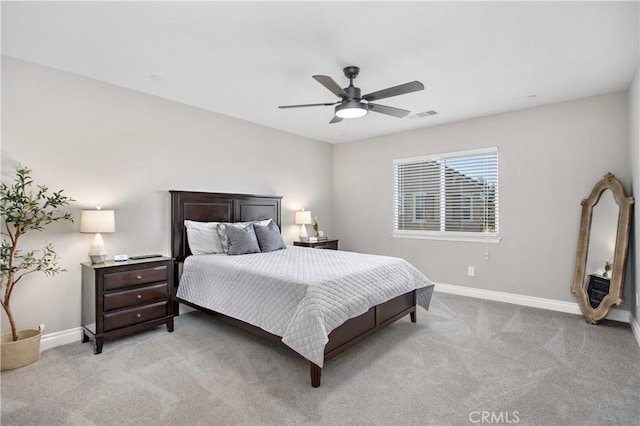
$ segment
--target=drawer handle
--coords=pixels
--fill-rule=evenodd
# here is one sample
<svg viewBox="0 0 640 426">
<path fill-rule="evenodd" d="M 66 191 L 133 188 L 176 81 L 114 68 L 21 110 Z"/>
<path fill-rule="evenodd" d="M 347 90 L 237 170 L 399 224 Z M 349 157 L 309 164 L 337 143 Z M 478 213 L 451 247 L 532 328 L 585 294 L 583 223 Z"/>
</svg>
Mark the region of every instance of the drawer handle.
<svg viewBox="0 0 640 426">
<path fill-rule="evenodd" d="M 137 297 L 137 299 L 142 299 L 142 295 L 140 294 L 138 294 Z"/>
<path fill-rule="evenodd" d="M 136 318 L 141 318 L 142 316 L 142 314 L 138 313 L 137 315 L 136 313 Z"/>
<path fill-rule="evenodd" d="M 142 276 L 141 275 L 137 275 L 136 278 L 138 280 L 142 279 Z"/>
</svg>

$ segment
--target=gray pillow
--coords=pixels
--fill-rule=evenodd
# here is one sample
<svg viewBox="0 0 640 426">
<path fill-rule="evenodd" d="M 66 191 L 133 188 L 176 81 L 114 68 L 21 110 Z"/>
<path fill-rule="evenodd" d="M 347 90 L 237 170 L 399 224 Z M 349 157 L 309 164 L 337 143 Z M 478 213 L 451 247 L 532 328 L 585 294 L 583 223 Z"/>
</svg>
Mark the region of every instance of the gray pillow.
<svg viewBox="0 0 640 426">
<path fill-rule="evenodd" d="M 237 255 L 253 253 L 259 253 L 260 249 L 253 226 L 252 224 L 241 226 L 236 226 L 227 224 L 224 229 L 228 240 L 228 255 Z"/>
<path fill-rule="evenodd" d="M 222 249 L 224 253 L 228 253 L 228 245 L 229 245 L 227 236 L 225 230 L 226 225 L 236 226 L 240 226 L 244 227 L 248 225 L 253 224 L 267 225 L 273 219 L 265 219 L 265 220 L 249 222 L 225 222 L 217 224 L 217 232 L 219 236 Z"/>
<path fill-rule="evenodd" d="M 261 252 L 268 252 L 287 248 L 286 245 L 280 233 L 278 226 L 272 220 L 266 226 L 254 224 L 254 229 L 259 245 Z"/>
</svg>

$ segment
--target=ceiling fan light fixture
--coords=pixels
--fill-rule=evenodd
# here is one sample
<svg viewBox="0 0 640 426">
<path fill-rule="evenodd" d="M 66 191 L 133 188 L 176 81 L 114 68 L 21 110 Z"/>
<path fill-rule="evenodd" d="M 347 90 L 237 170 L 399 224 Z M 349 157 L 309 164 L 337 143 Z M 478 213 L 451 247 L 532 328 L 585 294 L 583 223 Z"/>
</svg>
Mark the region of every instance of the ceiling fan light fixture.
<svg viewBox="0 0 640 426">
<path fill-rule="evenodd" d="M 331 103 L 322 103 L 291 105 L 278 106 L 282 109 L 324 106 L 335 106 L 335 115 L 329 122 L 329 124 L 339 123 L 344 119 L 358 118 L 367 115 L 370 110 L 378 114 L 383 114 L 398 118 L 403 118 L 410 114 L 411 111 L 379 104 L 373 102 L 378 100 L 397 96 L 415 92 L 420 90 L 424 90 L 424 85 L 418 81 L 414 81 L 369 93 L 363 96 L 361 94 L 361 89 L 353 85 L 353 81 L 358 75 L 360 69 L 355 66 L 349 66 L 343 69 L 344 74 L 349 80 L 349 86 L 344 88 L 340 87 L 331 77 L 323 75 L 313 75 L 313 78 L 341 100 Z"/>
<path fill-rule="evenodd" d="M 368 109 L 366 105 L 354 100 L 350 100 L 342 103 L 336 106 L 335 111 L 335 116 L 342 118 L 357 118 L 365 116 L 368 112 Z"/>
</svg>

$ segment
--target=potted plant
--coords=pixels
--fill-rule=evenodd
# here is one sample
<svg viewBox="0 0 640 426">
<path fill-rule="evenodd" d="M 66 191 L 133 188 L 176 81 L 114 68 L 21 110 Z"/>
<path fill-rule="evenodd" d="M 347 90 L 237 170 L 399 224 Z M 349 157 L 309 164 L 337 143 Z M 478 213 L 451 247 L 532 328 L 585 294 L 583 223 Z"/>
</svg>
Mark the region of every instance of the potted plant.
<svg viewBox="0 0 640 426">
<path fill-rule="evenodd" d="M 0 302 L 9 320 L 12 333 L 3 333 L 1 337 L 1 371 L 23 366 L 36 361 L 39 357 L 40 337 L 45 326 L 41 325 L 37 330 L 18 330 L 10 303 L 15 286 L 24 276 L 36 272 L 43 272 L 47 277 L 66 271 L 57 265 L 59 258 L 50 243 L 41 249 L 30 249 L 24 252 L 17 247 L 21 237 L 31 231 L 42 231 L 46 225 L 59 221 L 74 221 L 71 215 L 60 210 L 68 205 L 73 199 L 62 194 L 62 190 L 51 193 L 45 185 L 36 185 L 35 190 L 30 168 L 19 166 L 16 171 L 16 175 L 12 186 L 0 182 L 0 213 L 2 221 L 2 242 L 0 248 Z"/>
<path fill-rule="evenodd" d="M 319 230 L 319 226 L 317 216 L 316 216 L 313 218 L 312 225 L 314 231 L 314 235 L 316 238 L 320 236 Z"/>
<path fill-rule="evenodd" d="M 611 278 L 609 276 L 610 271 L 612 271 L 612 262 L 610 261 L 606 261 L 605 260 L 603 277 L 607 278 Z"/>
</svg>

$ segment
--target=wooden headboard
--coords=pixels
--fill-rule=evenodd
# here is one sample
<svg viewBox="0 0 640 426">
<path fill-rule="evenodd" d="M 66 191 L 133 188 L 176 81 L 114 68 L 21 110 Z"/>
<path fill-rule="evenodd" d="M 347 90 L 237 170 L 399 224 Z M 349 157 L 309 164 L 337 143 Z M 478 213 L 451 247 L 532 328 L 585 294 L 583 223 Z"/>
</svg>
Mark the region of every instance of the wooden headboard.
<svg viewBox="0 0 640 426">
<path fill-rule="evenodd" d="M 176 262 L 181 262 L 191 253 L 188 247 L 186 229 L 184 225 L 184 220 L 190 220 L 204 222 L 231 222 L 254 221 L 272 218 L 280 229 L 281 223 L 281 196 L 271 196 L 240 194 L 218 193 L 183 191 L 177 191 L 171 190 L 171 254 Z"/>
</svg>

